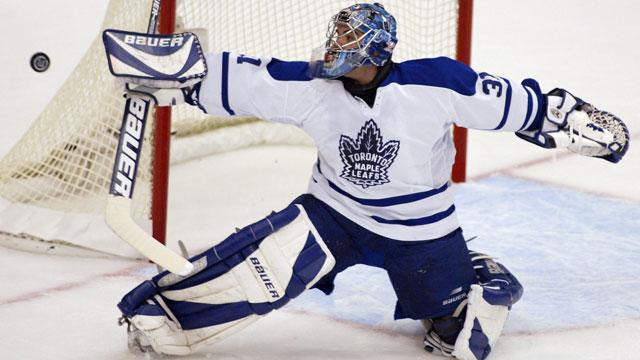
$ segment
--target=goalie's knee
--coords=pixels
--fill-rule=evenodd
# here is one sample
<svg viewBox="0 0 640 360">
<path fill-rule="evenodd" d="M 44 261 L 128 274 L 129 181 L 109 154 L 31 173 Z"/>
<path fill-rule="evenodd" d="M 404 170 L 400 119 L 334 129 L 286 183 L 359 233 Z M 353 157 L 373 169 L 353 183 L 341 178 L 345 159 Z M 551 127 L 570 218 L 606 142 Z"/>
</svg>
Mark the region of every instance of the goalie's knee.
<svg viewBox="0 0 640 360">
<path fill-rule="evenodd" d="M 511 306 L 519 300 L 523 292 L 523 287 L 509 270 L 503 265 L 495 261 L 489 256 L 482 254 L 471 252 L 472 260 L 478 279 L 478 284 L 472 285 L 469 293 L 465 319 L 463 327 L 455 343 L 453 355 L 459 359 L 480 360 L 486 359 L 498 340 L 508 316 Z"/>
<path fill-rule="evenodd" d="M 521 297 L 523 290 L 522 286 L 511 272 L 503 265 L 493 260 L 490 256 L 470 251 L 478 283 L 472 285 L 466 299 L 456 310 L 453 315 L 424 321 L 427 331 L 425 338 L 425 348 L 430 351 L 436 350 L 463 360 L 485 360 L 493 348 L 501 333 L 510 309 Z"/>
<path fill-rule="evenodd" d="M 290 300 L 312 286 L 333 268 L 335 260 L 302 207 L 298 205 L 291 205 L 284 210 L 246 227 L 205 252 L 190 259 L 195 267 L 194 272 L 186 278 L 165 272 L 142 284 L 125 296 L 119 306 L 124 315 L 154 343 L 158 321 L 154 321 L 153 317 L 162 316 L 162 343 L 154 347 L 155 351 L 176 353 L 175 346 L 188 352 L 195 346 L 207 343 L 236 331 L 256 318 L 284 305 Z M 144 324 L 153 324 L 152 328 L 145 331 Z M 167 330 L 172 336 L 166 335 Z"/>
</svg>

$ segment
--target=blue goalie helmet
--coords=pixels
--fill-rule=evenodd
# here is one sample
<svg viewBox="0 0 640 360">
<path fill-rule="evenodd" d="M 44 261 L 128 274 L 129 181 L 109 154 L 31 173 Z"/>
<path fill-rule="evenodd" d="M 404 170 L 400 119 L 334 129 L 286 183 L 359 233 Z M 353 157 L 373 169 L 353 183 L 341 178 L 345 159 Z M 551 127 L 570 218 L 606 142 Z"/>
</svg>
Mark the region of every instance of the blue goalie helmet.
<svg viewBox="0 0 640 360">
<path fill-rule="evenodd" d="M 310 63 L 309 72 L 310 77 L 325 78 L 335 78 L 346 74 L 359 66 L 369 65 L 382 66 L 390 59 L 397 42 L 396 31 L 396 22 L 393 16 L 379 3 L 363 3 L 353 5 L 342 10 L 332 17 L 329 23 L 327 33 L 327 40 L 324 46 L 314 50 Z"/>
</svg>

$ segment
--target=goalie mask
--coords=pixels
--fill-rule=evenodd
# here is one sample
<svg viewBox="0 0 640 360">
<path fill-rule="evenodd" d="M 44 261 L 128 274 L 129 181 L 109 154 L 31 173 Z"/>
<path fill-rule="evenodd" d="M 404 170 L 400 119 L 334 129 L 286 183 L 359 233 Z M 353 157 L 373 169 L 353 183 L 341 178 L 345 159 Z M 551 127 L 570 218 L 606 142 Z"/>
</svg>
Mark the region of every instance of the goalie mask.
<svg viewBox="0 0 640 360">
<path fill-rule="evenodd" d="M 319 78 L 336 78 L 346 74 L 360 66 L 367 65 L 382 66 L 390 59 L 394 48 L 397 42 L 396 31 L 396 22 L 393 16 L 379 3 L 372 4 L 356 4 L 342 10 L 332 17 L 328 26 L 326 44 L 313 51 L 309 69 L 309 76 Z"/>
</svg>

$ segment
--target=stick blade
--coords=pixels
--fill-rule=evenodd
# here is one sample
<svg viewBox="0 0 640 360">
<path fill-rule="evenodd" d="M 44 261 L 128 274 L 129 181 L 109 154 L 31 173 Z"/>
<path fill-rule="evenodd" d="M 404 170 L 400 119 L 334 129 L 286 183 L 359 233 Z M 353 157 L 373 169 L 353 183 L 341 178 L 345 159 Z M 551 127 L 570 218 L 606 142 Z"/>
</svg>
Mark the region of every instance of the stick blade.
<svg viewBox="0 0 640 360">
<path fill-rule="evenodd" d="M 105 216 L 106 222 L 115 233 L 123 240 L 132 246 L 142 254 L 155 263 L 165 269 L 177 275 L 186 276 L 192 272 L 193 268 L 193 264 L 183 257 L 177 254 L 145 232 L 130 216 L 130 207 L 131 199 L 125 197 L 110 195 L 107 205 Z"/>
</svg>

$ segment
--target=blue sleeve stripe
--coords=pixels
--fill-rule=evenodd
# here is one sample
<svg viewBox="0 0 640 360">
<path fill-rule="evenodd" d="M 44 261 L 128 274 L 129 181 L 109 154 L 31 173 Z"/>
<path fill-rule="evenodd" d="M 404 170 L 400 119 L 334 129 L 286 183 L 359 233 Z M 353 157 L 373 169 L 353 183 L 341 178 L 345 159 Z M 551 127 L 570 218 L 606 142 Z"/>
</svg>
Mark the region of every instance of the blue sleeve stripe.
<svg viewBox="0 0 640 360">
<path fill-rule="evenodd" d="M 371 216 L 376 222 L 385 224 L 389 224 L 409 226 L 415 226 L 426 225 L 434 223 L 444 219 L 451 215 L 455 210 L 455 205 L 451 205 L 448 209 L 438 213 L 428 216 L 420 218 L 408 219 L 401 220 L 399 219 L 385 219 L 378 216 Z"/>
<path fill-rule="evenodd" d="M 493 130 L 498 130 L 503 128 L 507 121 L 510 109 L 512 94 L 512 88 L 510 83 L 508 79 L 502 78 L 506 83 L 507 85 L 506 98 L 505 102 L 505 106 L 502 119 L 498 126 Z"/>
<path fill-rule="evenodd" d="M 518 131 L 525 129 L 530 120 L 531 115 L 533 106 L 533 97 L 529 88 L 523 85 L 523 87 L 527 93 L 527 110 L 524 121 L 523 125 L 520 127 Z"/>
<path fill-rule="evenodd" d="M 546 100 L 545 95 L 543 95 L 541 91 L 538 83 L 534 80 L 529 78 L 522 81 L 522 85 L 528 90 L 532 92 L 537 102 L 532 114 L 532 119 L 530 123 L 526 126 L 524 130 L 529 131 L 541 129 L 543 120 L 546 107 Z"/>
<path fill-rule="evenodd" d="M 297 61 L 289 62 L 282 61 L 274 57 L 266 67 L 269 74 L 274 80 L 281 81 L 310 81 L 313 79 L 307 75 L 309 64 L 306 62 Z"/>
<path fill-rule="evenodd" d="M 221 100 L 223 107 L 232 117 L 235 113 L 231 108 L 229 104 L 228 91 L 228 84 L 229 62 L 229 52 L 223 52 L 222 57 L 222 68 L 221 91 Z"/>
</svg>

